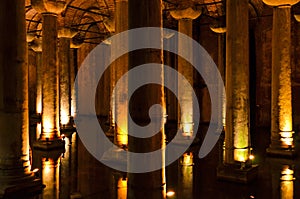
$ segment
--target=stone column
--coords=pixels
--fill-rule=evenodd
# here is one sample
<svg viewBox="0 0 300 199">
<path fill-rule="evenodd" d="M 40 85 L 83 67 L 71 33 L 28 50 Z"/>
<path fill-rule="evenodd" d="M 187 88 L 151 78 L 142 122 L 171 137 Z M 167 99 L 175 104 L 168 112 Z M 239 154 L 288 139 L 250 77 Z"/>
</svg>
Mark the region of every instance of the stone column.
<svg viewBox="0 0 300 199">
<path fill-rule="evenodd" d="M 193 198 L 193 164 L 194 166 L 193 159 L 193 155 L 191 152 L 187 152 L 189 153 L 186 153 L 181 157 L 178 172 L 178 198 Z"/>
<path fill-rule="evenodd" d="M 59 45 L 59 51 L 58 55 L 59 61 L 59 101 L 60 123 L 60 127 L 61 131 L 66 133 L 70 133 L 74 132 L 73 123 L 72 124 L 71 103 L 71 66 L 72 68 L 71 63 L 70 57 L 71 59 L 70 50 L 70 44 L 71 40 L 76 34 L 76 32 L 71 30 L 71 29 L 66 28 L 62 28 L 58 31 Z"/>
<path fill-rule="evenodd" d="M 218 34 L 218 68 L 222 78 L 224 84 L 225 82 L 225 38 L 226 28 L 224 27 L 211 27 L 211 30 L 216 33 Z M 220 102 L 218 105 L 219 116 L 221 116 L 223 127 L 225 130 L 226 121 L 225 123 L 226 117 L 226 102 L 225 95 L 223 95 L 224 99 L 222 99 L 218 102 Z"/>
<path fill-rule="evenodd" d="M 42 14 L 43 27 L 42 30 L 43 31 L 42 36 L 42 70 L 43 74 L 42 79 L 42 88 L 43 92 L 42 97 L 42 132 L 39 141 L 35 145 L 36 148 L 50 149 L 55 148 L 64 148 L 64 142 L 60 139 L 59 124 L 59 98 L 58 81 L 57 46 L 57 15 L 63 11 L 65 7 L 65 2 L 59 1 L 55 2 L 51 1 L 37 0 L 32 0 L 31 2 L 34 9 L 38 12 Z"/>
<path fill-rule="evenodd" d="M 248 23 L 249 19 L 248 12 L 248 0 L 227 0 L 226 5 L 226 24 L 227 28 L 226 43 L 226 119 L 225 142 L 224 165 L 218 168 L 218 178 L 245 183 L 254 179 L 257 175 L 257 167 L 251 166 L 250 155 L 250 130 L 249 125 L 250 121 L 249 84 L 249 27 Z"/>
<path fill-rule="evenodd" d="M 40 191 L 42 189 L 40 180 L 36 180 L 31 170 L 31 166 L 29 160 L 29 123 L 28 100 L 28 80 L 27 49 L 25 23 L 25 0 L 6 0 L 0 2 L 0 63 L 0 130 L 0 197 L 15 198 L 23 198 Z"/>
<path fill-rule="evenodd" d="M 154 104 L 160 104 L 165 109 L 163 81 L 164 83 L 163 74 L 163 66 L 161 66 L 161 76 L 160 74 L 161 81 L 160 85 L 145 85 L 131 97 L 129 107 L 131 118 L 135 121 L 137 125 L 144 126 L 150 122 L 148 113 L 150 107 Z M 139 174 L 131 173 L 128 174 L 128 198 L 165 198 L 165 168 L 162 164 L 162 169 L 152 172 Z M 162 0 L 128 0 L 128 8 L 129 22 L 128 20 L 129 29 L 145 27 L 162 27 Z M 162 129 L 150 138 L 144 139 L 140 139 L 130 136 L 128 138 L 128 150 L 130 151 L 142 153 L 160 149 L 165 146 L 165 141 L 164 126 Z M 153 63 L 161 64 L 163 61 L 162 50 L 154 49 L 143 49 L 129 54 L 129 69 L 142 64 Z M 128 156 L 128 165 L 129 169 L 137 163 L 131 160 L 132 156 Z M 134 83 L 133 77 L 129 76 L 128 83 L 128 90 L 132 88 L 131 84 Z M 165 116 L 165 110 L 161 110 L 154 115 Z M 165 160 L 165 155 L 162 150 L 161 158 L 163 164 Z M 160 124 L 162 118 L 157 118 L 157 120 L 151 122 L 159 122 Z M 161 38 L 161 46 L 162 44 L 162 33 L 156 37 Z M 132 126 L 128 123 L 129 134 Z M 150 164 L 149 160 L 145 159 L 144 161 Z M 153 74 L 146 74 L 150 77 Z M 134 42 L 133 37 L 130 41 Z"/>
<path fill-rule="evenodd" d="M 34 135 L 30 134 L 32 141 L 29 146 L 33 146 L 35 141 L 40 138 L 41 132 L 41 123 L 42 103 L 42 38 L 35 38 L 30 44 L 31 49 L 36 53 L 36 62 L 35 60 L 36 68 L 36 88 L 35 86 L 36 92 L 36 98 L 35 103 L 36 109 L 35 107 L 36 113 L 32 115 L 31 115 L 30 119 L 32 120 L 31 122 L 33 126 L 31 127 L 36 129 L 34 130 L 29 129 L 34 133 Z"/>
<path fill-rule="evenodd" d="M 178 117 L 179 127 L 182 131 L 183 135 L 190 138 L 193 134 L 193 105 L 192 90 L 188 91 L 184 88 L 182 84 L 178 84 L 178 99 L 181 103 L 178 108 L 179 114 L 178 112 Z M 199 17 L 201 13 L 200 11 L 196 11 L 191 8 L 187 8 L 182 10 L 172 11 L 170 13 L 172 17 L 178 20 L 178 31 L 192 38 L 193 28 L 193 20 Z M 178 72 L 182 75 L 188 80 L 191 85 L 193 85 L 193 71 L 194 69 L 192 65 L 184 59 L 178 56 Z M 179 52 L 183 45 L 181 40 L 179 38 L 178 43 Z M 191 58 L 193 56 L 192 51 L 190 54 Z M 191 49 L 192 48 L 192 44 L 190 44 Z"/>
<path fill-rule="evenodd" d="M 125 79 L 120 85 L 120 87 L 115 90 L 115 125 L 116 129 L 115 133 L 115 143 L 119 146 L 127 147 L 128 141 L 128 117 L 127 119 L 128 113 L 128 81 L 129 80 Z M 116 0 L 115 19 L 115 33 L 117 34 L 124 31 L 128 30 L 128 0 Z M 128 70 L 128 54 L 122 56 L 115 60 L 115 81 L 118 81 Z M 112 43 L 112 51 L 117 50 L 123 47 L 119 45 L 123 43 L 118 41 L 116 43 Z"/>
<path fill-rule="evenodd" d="M 271 143 L 267 151 L 268 154 L 278 156 L 293 156 L 295 152 L 294 151 L 293 131 L 292 122 L 292 97 L 291 74 L 291 6 L 299 2 L 299 0 L 286 0 L 282 1 L 276 0 L 263 0 L 264 3 L 271 6 L 274 6 L 273 11 L 273 22 L 272 45 L 272 75 L 271 94 L 272 92 L 271 101 Z"/>
</svg>

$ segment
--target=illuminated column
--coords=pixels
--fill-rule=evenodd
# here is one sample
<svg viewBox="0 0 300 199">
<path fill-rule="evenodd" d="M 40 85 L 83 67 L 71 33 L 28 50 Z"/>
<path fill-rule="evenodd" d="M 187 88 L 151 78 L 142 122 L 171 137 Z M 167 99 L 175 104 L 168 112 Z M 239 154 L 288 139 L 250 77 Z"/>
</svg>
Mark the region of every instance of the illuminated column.
<svg viewBox="0 0 300 199">
<path fill-rule="evenodd" d="M 299 0 L 286 0 L 282 1 L 274 0 L 263 0 L 264 3 L 271 6 L 274 6 L 273 11 L 273 22 L 272 45 L 272 85 L 271 91 L 272 95 L 271 100 L 271 143 L 266 152 L 271 155 L 292 156 L 294 155 L 294 147 L 292 121 L 292 97 L 291 74 L 291 6 L 299 2 Z"/>
<path fill-rule="evenodd" d="M 159 116 L 151 123 L 158 122 L 155 126 L 160 126 L 162 118 L 165 114 L 164 90 L 163 85 L 163 67 L 161 64 L 161 71 L 155 71 L 162 73 L 157 77 L 161 77 L 159 85 L 146 85 L 130 99 L 130 103 L 129 105 L 131 118 L 138 123 L 136 124 L 142 126 L 149 123 L 149 117 L 148 112 L 150 107 L 154 104 L 159 104 L 164 108 L 153 114 Z M 137 174 L 133 173 L 128 173 L 128 198 L 165 198 L 165 167 L 164 169 L 165 154 L 161 150 L 162 169 L 153 172 Z M 145 27 L 162 27 L 162 0 L 129 0 L 128 3 L 128 23 L 129 29 Z M 140 139 L 130 136 L 128 138 L 128 150 L 140 153 L 152 151 L 160 149 L 165 146 L 165 141 L 164 126 L 162 129 L 150 138 L 144 139 Z M 133 52 L 129 54 L 129 69 L 142 64 L 154 63 L 163 64 L 163 55 L 161 49 L 144 49 L 142 50 Z M 129 169 L 138 163 L 129 156 L 128 159 L 128 165 Z M 128 91 L 133 87 L 134 81 L 133 77 L 129 76 L 128 81 Z M 156 35 L 160 40 L 162 46 L 163 35 L 162 32 Z M 128 125 L 129 132 L 132 127 L 130 123 Z M 146 75 L 150 78 L 152 74 L 150 73 Z M 148 162 L 151 164 L 147 158 L 143 162 Z M 135 43 L 133 38 L 128 40 Z M 129 46 L 133 44 L 129 42 Z"/>
<path fill-rule="evenodd" d="M 222 83 L 226 82 L 225 81 L 225 38 L 226 28 L 224 27 L 211 27 L 211 30 L 216 33 L 218 34 L 218 68 L 223 81 Z M 218 104 L 218 115 L 221 117 L 223 126 L 223 130 L 225 130 L 226 121 L 226 97 L 227 96 L 223 95 L 223 100 L 220 100 Z"/>
<path fill-rule="evenodd" d="M 66 131 L 73 132 L 74 130 L 71 117 L 72 117 L 71 110 L 71 71 L 70 48 L 70 44 L 71 40 L 76 34 L 76 32 L 68 28 L 62 28 L 58 31 L 59 45 L 59 51 L 58 55 L 59 59 L 59 99 L 60 125 L 61 131 Z"/>
<path fill-rule="evenodd" d="M 120 85 L 118 89 L 115 90 L 115 127 L 116 127 L 115 143 L 120 146 L 127 146 L 128 142 L 128 117 L 127 119 L 128 113 L 128 79 L 123 78 L 124 80 Z M 115 33 L 117 34 L 124 31 L 128 30 L 128 0 L 116 0 L 115 21 Z M 115 81 L 118 81 L 128 70 L 128 56 L 127 54 L 115 60 Z M 125 48 L 121 46 L 122 42 L 116 41 L 116 43 L 112 43 L 112 51 L 119 48 Z"/>
<path fill-rule="evenodd" d="M 244 183 L 253 180 L 257 175 L 257 166 L 251 165 L 250 154 L 250 144 L 249 113 L 250 109 L 249 94 L 249 49 L 248 0 L 227 0 L 226 5 L 226 23 L 227 27 L 226 42 L 226 119 L 224 165 L 219 166 L 217 174 L 218 178 L 228 180 L 240 182 Z"/>
<path fill-rule="evenodd" d="M 38 148 L 48 149 L 53 148 L 64 148 L 64 143 L 59 137 L 59 93 L 58 86 L 57 43 L 57 15 L 62 12 L 65 8 L 65 2 L 59 1 L 55 2 L 51 1 L 36 0 L 32 0 L 31 2 L 34 9 L 38 12 L 42 14 L 43 27 L 42 29 L 43 33 L 42 38 L 42 70 L 43 74 L 42 79 L 42 92 L 43 90 L 42 99 L 42 130 L 39 142 L 36 142 L 35 147 Z"/>
<path fill-rule="evenodd" d="M 178 97 L 180 102 L 178 110 L 179 111 L 178 116 L 179 128 L 181 129 L 184 136 L 191 137 L 193 133 L 193 103 L 192 90 L 189 91 L 184 88 L 182 84 L 178 84 Z M 191 8 L 188 8 L 183 10 L 171 11 L 170 13 L 172 17 L 178 20 L 178 31 L 192 38 L 193 28 L 193 20 L 200 16 L 201 12 L 200 11 L 196 11 Z M 191 85 L 193 85 L 193 71 L 194 69 L 189 62 L 182 58 L 178 56 L 178 72 L 182 75 L 188 80 Z M 188 46 L 185 44 L 183 44 L 179 36 L 178 43 L 178 51 L 181 51 L 182 46 Z M 188 56 L 193 57 L 192 51 Z M 192 42 L 189 46 L 192 48 Z"/>
<path fill-rule="evenodd" d="M 29 123 L 28 100 L 28 80 L 27 49 L 25 23 L 25 0 L 7 0 L 0 2 L 0 60 L 0 83 L 0 158 L 0 197 L 11 198 L 23 198 L 38 192 L 42 189 L 40 180 L 36 180 L 31 170 L 31 166 L 29 160 Z"/>
<path fill-rule="evenodd" d="M 40 138 L 42 128 L 41 127 L 41 123 L 42 103 L 42 38 L 36 38 L 31 42 L 30 46 L 32 50 L 36 52 L 36 113 L 34 119 L 35 122 L 37 122 L 35 140 L 39 139 L 39 136 Z"/>
</svg>

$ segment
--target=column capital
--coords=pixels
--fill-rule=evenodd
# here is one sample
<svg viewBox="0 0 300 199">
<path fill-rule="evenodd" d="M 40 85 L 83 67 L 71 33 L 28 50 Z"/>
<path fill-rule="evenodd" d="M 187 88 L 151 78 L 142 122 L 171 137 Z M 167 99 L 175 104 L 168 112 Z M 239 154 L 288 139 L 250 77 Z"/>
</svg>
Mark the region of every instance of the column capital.
<svg viewBox="0 0 300 199">
<path fill-rule="evenodd" d="M 281 6 L 291 6 L 298 3 L 300 1 L 298 0 L 263 0 L 263 2 L 267 5 L 276 7 Z"/>
<path fill-rule="evenodd" d="M 77 33 L 77 31 L 76 31 L 71 28 L 70 28 L 63 27 L 59 29 L 58 32 L 58 38 L 68 38 L 70 39 L 74 37 Z"/>
<path fill-rule="evenodd" d="M 74 37 L 72 39 L 70 43 L 70 48 L 73 49 L 77 49 L 81 47 L 84 42 L 84 38 L 78 34 L 79 35 L 77 35 Z"/>
<path fill-rule="evenodd" d="M 26 38 L 27 43 L 28 43 L 32 42 L 35 38 L 35 33 L 27 33 Z"/>
<path fill-rule="evenodd" d="M 33 51 L 38 52 L 42 52 L 42 38 L 35 38 L 32 42 L 31 41 L 29 46 Z"/>
<path fill-rule="evenodd" d="M 294 17 L 298 23 L 299 21 L 300 23 L 300 15 L 295 14 Z"/>
<path fill-rule="evenodd" d="M 42 13 L 53 13 L 58 15 L 59 14 L 65 10 L 66 6 L 67 5 L 65 1 L 59 1 L 61 0 L 56 1 L 42 0 L 31 0 L 31 4 L 32 6 L 37 12 Z"/>
<path fill-rule="evenodd" d="M 220 34 L 226 33 L 226 27 L 218 27 L 210 26 L 210 29 L 214 32 Z"/>
<path fill-rule="evenodd" d="M 198 10 L 195 10 L 190 7 L 185 9 L 179 10 L 170 11 L 171 16 L 175 19 L 177 20 L 184 19 L 195 19 L 199 17 L 201 15 L 202 11 Z"/>
</svg>

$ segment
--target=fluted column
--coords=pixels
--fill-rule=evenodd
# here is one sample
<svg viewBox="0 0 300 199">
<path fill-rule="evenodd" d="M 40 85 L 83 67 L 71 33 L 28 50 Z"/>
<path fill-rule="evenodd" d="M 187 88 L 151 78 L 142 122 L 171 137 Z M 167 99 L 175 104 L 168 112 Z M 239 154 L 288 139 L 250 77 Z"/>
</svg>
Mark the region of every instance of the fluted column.
<svg viewBox="0 0 300 199">
<path fill-rule="evenodd" d="M 183 135 L 190 138 L 193 134 L 193 103 L 192 90 L 186 90 L 183 86 L 183 84 L 178 84 L 178 97 L 180 102 L 178 110 L 179 111 L 178 116 L 179 127 L 182 131 Z M 201 13 L 200 11 L 196 11 L 191 8 L 187 8 L 187 9 L 172 11 L 170 13 L 172 17 L 178 20 L 178 31 L 192 38 L 193 36 L 193 20 L 199 17 Z M 184 59 L 178 56 L 178 72 L 182 75 L 188 80 L 191 85 L 193 85 L 193 71 L 194 69 L 190 63 Z M 186 44 L 182 44 L 182 41 L 179 36 L 178 41 L 178 51 L 182 50 L 182 46 L 187 46 Z M 193 57 L 192 51 L 189 56 Z M 190 43 L 190 46 L 192 50 L 192 43 Z"/>
<path fill-rule="evenodd" d="M 262 1 L 268 5 L 273 6 L 273 22 L 272 45 L 272 75 L 271 94 L 272 92 L 271 101 L 271 143 L 266 152 L 271 155 L 294 156 L 294 146 L 292 120 L 292 97 L 291 74 L 291 6 L 299 2 L 299 0 L 286 0 L 282 1 L 276 0 L 264 0 Z"/>
<path fill-rule="evenodd" d="M 227 28 L 226 41 L 226 119 L 225 142 L 224 165 L 219 167 L 217 172 L 218 178 L 245 183 L 254 179 L 257 175 L 257 167 L 252 165 L 251 166 L 250 155 L 251 148 L 250 141 L 250 130 L 249 125 L 250 121 L 249 82 L 249 31 L 248 0 L 226 0 L 226 24 Z"/>
<path fill-rule="evenodd" d="M 164 165 L 162 165 L 162 169 L 152 172 L 139 174 L 131 173 L 128 174 L 128 198 L 165 198 L 165 170 Z M 163 82 L 164 82 L 163 75 L 163 66 L 161 66 L 160 77 L 162 82 L 158 85 L 146 85 L 131 98 L 129 107 L 130 109 L 130 114 L 132 118 L 138 125 L 143 126 L 149 123 L 149 117 L 148 112 L 150 107 L 154 104 L 160 104 L 165 109 Z M 128 21 L 129 29 L 145 27 L 162 27 L 162 0 L 128 0 L 128 13 L 129 17 Z M 138 139 L 129 135 L 128 142 L 128 150 L 131 151 L 140 153 L 152 151 L 160 149 L 165 146 L 165 141 L 164 126 L 162 129 L 150 138 L 144 139 Z M 155 63 L 159 64 L 163 63 L 162 49 L 143 49 L 129 54 L 129 69 L 142 64 Z M 128 76 L 128 90 L 131 89 L 134 83 L 134 77 Z M 129 155 L 128 160 L 128 167 L 136 167 L 132 164 L 139 164 L 133 161 Z M 165 115 L 165 110 L 161 110 L 154 115 Z M 161 158 L 163 164 L 165 161 L 165 155 L 162 150 Z M 160 37 L 162 46 L 162 33 L 155 36 L 159 39 Z M 157 120 L 151 122 L 160 122 L 162 118 L 157 118 Z M 128 123 L 129 134 L 132 126 Z M 144 161 L 150 164 L 149 160 L 145 159 Z M 148 190 L 146 196 L 144 190 Z M 152 74 L 147 74 L 150 78 Z M 133 37 L 130 41 L 134 42 Z M 133 44 L 129 42 L 129 46 Z"/>
<path fill-rule="evenodd" d="M 63 11 L 65 7 L 65 2 L 59 1 L 56 2 L 40 0 L 32 0 L 31 2 L 34 9 L 42 14 L 43 27 L 42 30 L 43 31 L 42 36 L 42 70 L 43 74 L 42 79 L 42 88 L 43 92 L 42 97 L 42 130 L 39 142 L 34 146 L 37 148 L 63 148 L 64 144 L 59 137 L 60 137 L 59 126 L 59 100 L 58 77 L 57 42 L 57 37 L 58 33 L 57 28 L 57 15 Z"/>
<path fill-rule="evenodd" d="M 41 191 L 41 181 L 35 179 L 31 171 L 31 166 L 29 160 L 29 123 L 28 100 L 28 76 L 27 49 L 25 23 L 25 0 L 4 0 L 0 2 L 0 63 L 0 139 L 0 199 L 4 195 L 8 198 L 19 198 L 28 196 L 28 193 Z"/>
<path fill-rule="evenodd" d="M 68 28 L 62 28 L 58 31 L 59 45 L 59 51 L 58 55 L 59 59 L 59 103 L 60 121 L 60 125 L 61 131 L 68 131 L 73 132 L 74 130 L 72 121 L 71 104 L 71 71 L 70 48 L 70 44 L 71 40 L 76 34 L 76 32 Z"/>
</svg>

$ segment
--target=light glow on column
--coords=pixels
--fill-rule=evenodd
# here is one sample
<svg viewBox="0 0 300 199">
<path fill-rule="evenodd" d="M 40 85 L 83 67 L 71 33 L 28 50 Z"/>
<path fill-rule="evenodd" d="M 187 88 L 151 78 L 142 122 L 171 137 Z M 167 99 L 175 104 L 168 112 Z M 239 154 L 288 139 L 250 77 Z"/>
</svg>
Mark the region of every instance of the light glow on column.
<svg viewBox="0 0 300 199">
<path fill-rule="evenodd" d="M 61 121 L 60 121 L 62 125 L 66 125 L 69 124 L 70 120 L 68 113 L 68 110 L 62 109 L 61 112 L 61 119 L 60 117 Z"/>
<path fill-rule="evenodd" d="M 193 165 L 193 155 L 190 151 L 189 153 L 185 153 L 182 157 L 181 165 L 182 164 L 184 166 L 189 166 Z"/>
<path fill-rule="evenodd" d="M 293 146 L 293 133 L 295 132 L 291 131 L 286 131 L 284 132 L 280 132 L 280 137 L 281 137 L 280 139 L 282 143 L 283 146 L 287 146 L 289 147 Z"/>
</svg>

